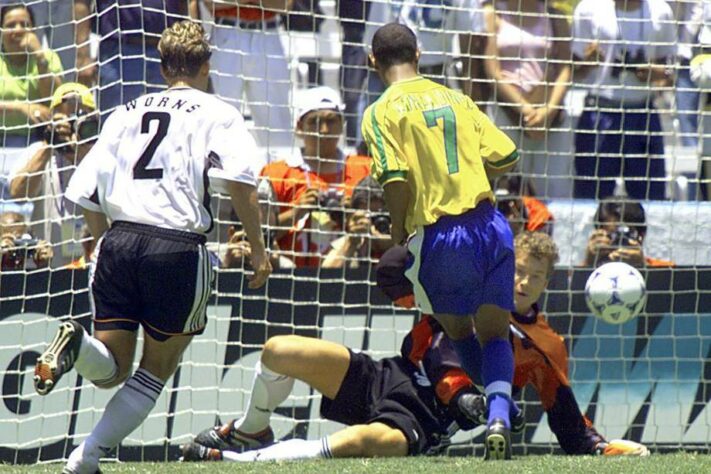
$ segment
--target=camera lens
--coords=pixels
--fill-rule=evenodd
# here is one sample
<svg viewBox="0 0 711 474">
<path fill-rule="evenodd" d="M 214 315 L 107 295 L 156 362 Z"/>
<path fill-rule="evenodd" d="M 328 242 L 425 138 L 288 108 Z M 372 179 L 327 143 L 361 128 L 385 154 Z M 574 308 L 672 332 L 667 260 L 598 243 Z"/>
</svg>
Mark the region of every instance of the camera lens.
<svg viewBox="0 0 711 474">
<path fill-rule="evenodd" d="M 97 118 L 93 117 L 88 117 L 78 122 L 76 132 L 79 139 L 82 140 L 90 139 L 96 137 L 99 133 L 99 124 Z"/>
<path fill-rule="evenodd" d="M 390 232 L 391 221 L 389 216 L 380 214 L 373 217 L 372 220 L 372 224 L 375 229 L 382 234 L 389 234 Z"/>
</svg>

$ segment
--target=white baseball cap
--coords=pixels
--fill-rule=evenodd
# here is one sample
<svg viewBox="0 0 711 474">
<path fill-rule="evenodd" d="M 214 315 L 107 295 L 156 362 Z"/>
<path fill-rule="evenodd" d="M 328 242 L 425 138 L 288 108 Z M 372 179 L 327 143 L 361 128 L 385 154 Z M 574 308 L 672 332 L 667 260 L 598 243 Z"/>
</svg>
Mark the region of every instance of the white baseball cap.
<svg viewBox="0 0 711 474">
<path fill-rule="evenodd" d="M 303 116 L 312 111 L 317 110 L 334 110 L 342 114 L 344 107 L 339 93 L 330 87 L 324 86 L 318 86 L 299 93 L 296 98 L 296 114 L 295 121 L 298 122 Z"/>
</svg>

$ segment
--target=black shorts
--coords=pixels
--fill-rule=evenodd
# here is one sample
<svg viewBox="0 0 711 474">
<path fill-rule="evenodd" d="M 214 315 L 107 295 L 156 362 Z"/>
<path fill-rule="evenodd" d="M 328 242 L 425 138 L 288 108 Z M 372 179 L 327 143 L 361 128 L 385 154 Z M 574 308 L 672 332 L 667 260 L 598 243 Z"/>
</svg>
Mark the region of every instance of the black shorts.
<svg viewBox="0 0 711 474">
<path fill-rule="evenodd" d="M 451 421 L 437 403 L 434 388 L 430 386 L 422 387 L 416 381 L 416 376 L 421 376 L 410 362 L 400 357 L 391 358 L 375 361 L 367 355 L 351 351 L 350 365 L 337 395 L 333 400 L 323 397 L 320 410 L 323 418 L 349 425 L 364 424 L 380 422 L 399 430 L 404 434 L 408 442 L 408 455 L 417 455 L 435 451 L 447 437 L 447 429 Z"/>
<path fill-rule="evenodd" d="M 96 249 L 97 259 L 90 281 L 93 303 L 95 329 L 99 330 L 122 329 L 136 331 L 140 323 L 150 336 L 162 342 L 175 335 L 202 334 L 206 323 L 206 308 L 213 282 L 213 271 L 208 252 L 204 245 L 205 237 L 198 234 L 121 221 L 114 223 L 101 239 Z"/>
</svg>

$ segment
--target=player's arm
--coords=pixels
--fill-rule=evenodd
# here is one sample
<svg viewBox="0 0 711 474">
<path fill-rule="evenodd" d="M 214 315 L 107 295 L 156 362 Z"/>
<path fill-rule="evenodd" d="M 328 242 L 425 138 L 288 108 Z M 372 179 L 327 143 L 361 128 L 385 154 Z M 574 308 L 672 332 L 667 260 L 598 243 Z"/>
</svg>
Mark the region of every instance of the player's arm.
<svg viewBox="0 0 711 474">
<path fill-rule="evenodd" d="M 103 212 L 95 211 L 85 208 L 82 209 L 82 210 L 85 221 L 95 241 L 97 241 L 105 232 L 110 227 L 106 216 Z"/>
<path fill-rule="evenodd" d="M 214 128 L 210 137 L 207 171 L 210 186 L 213 190 L 230 196 L 231 203 L 242 224 L 251 248 L 251 262 L 254 273 L 250 276 L 249 288 L 257 288 L 263 286 L 272 270 L 266 251 L 261 226 L 262 221 L 258 196 L 258 172 L 261 167 L 260 155 L 253 137 L 247 129 L 241 116 L 235 112 L 229 121 Z"/>
<path fill-rule="evenodd" d="M 365 111 L 362 126 L 362 134 L 368 146 L 373 159 L 371 167 L 371 175 L 383 186 L 385 203 L 391 218 L 391 236 L 394 244 L 402 244 L 408 236 L 405 224 L 407 212 L 411 197 L 407 179 L 409 168 L 405 155 L 400 145 L 402 141 L 397 124 L 387 116 L 387 110 L 385 106 L 379 110 L 375 108 L 376 103 Z"/>
<path fill-rule="evenodd" d="M 385 203 L 391 218 L 391 237 L 394 244 L 397 245 L 402 244 L 407 238 L 408 234 L 406 230 L 405 223 L 410 197 L 408 184 L 404 181 L 397 180 L 388 182 L 384 186 L 384 193 Z"/>
<path fill-rule="evenodd" d="M 232 205 L 240 220 L 251 247 L 251 262 L 255 272 L 250 279 L 249 288 L 258 288 L 264 285 L 272 270 L 271 264 L 267 255 L 261 229 L 261 217 L 256 186 L 238 181 L 229 181 L 225 186 L 230 196 Z"/>
<path fill-rule="evenodd" d="M 515 144 L 506 134 L 493 124 L 488 117 L 472 104 L 472 112 L 475 116 L 475 120 L 479 127 L 480 137 L 480 154 L 482 158 L 488 178 L 492 179 L 502 175 L 514 168 L 519 159 L 519 154 Z"/>
</svg>

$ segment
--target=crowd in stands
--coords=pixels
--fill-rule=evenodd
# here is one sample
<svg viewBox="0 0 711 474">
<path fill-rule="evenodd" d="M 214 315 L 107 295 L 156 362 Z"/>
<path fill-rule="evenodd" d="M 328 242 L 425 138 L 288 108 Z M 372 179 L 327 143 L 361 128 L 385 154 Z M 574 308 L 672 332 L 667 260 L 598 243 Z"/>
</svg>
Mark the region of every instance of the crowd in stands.
<svg viewBox="0 0 711 474">
<path fill-rule="evenodd" d="M 673 264 L 645 256 L 642 250 L 646 229 L 643 201 L 668 199 L 665 139 L 699 150 L 698 175 L 693 178 L 701 196 L 708 198 L 711 121 L 703 121 L 711 83 L 711 0 L 448 0 L 443 2 L 362 0 L 336 1 L 334 12 L 341 28 L 339 91 L 321 84 L 318 58 L 311 63 L 309 88 L 293 93 L 289 56 L 299 54 L 284 47 L 284 36 L 292 29 L 319 30 L 323 19 L 319 1 L 267 0 L 240 7 L 204 0 L 72 0 L 60 15 L 49 2 L 3 2 L 0 17 L 0 214 L 2 270 L 18 269 L 18 247 L 36 268 L 81 267 L 88 259 L 85 250 L 91 248 L 79 213 L 63 197 L 74 169 L 91 147 L 101 122 L 114 108 L 138 96 L 165 87 L 156 48 L 161 31 L 178 19 L 190 17 L 208 24 L 211 44 L 211 90 L 250 116 L 258 144 L 266 150 L 260 193 L 275 267 L 351 268 L 373 264 L 390 245 L 389 222 L 380 186 L 370 176 L 370 159 L 360 136 L 361 114 L 385 89 L 369 63 L 367 46 L 376 28 L 391 21 L 404 22 L 416 32 L 421 45 L 420 72 L 429 79 L 461 88 L 516 142 L 522 157 L 516 174 L 492 182 L 500 209 L 509 218 L 514 232 L 541 230 L 551 233 L 556 221 L 545 205 L 553 199 L 592 199 L 600 204 L 582 265 L 593 266 L 616 259 L 640 266 Z M 235 218 L 218 216 L 225 225 L 215 236 L 215 252 L 224 268 L 241 268 L 250 249 Z M 679 134 L 665 133 L 659 105 L 670 99 Z M 586 94 L 579 116 L 570 116 L 566 102 L 573 88 Z M 54 26 L 50 20 L 63 15 L 65 22 Z"/>
</svg>

